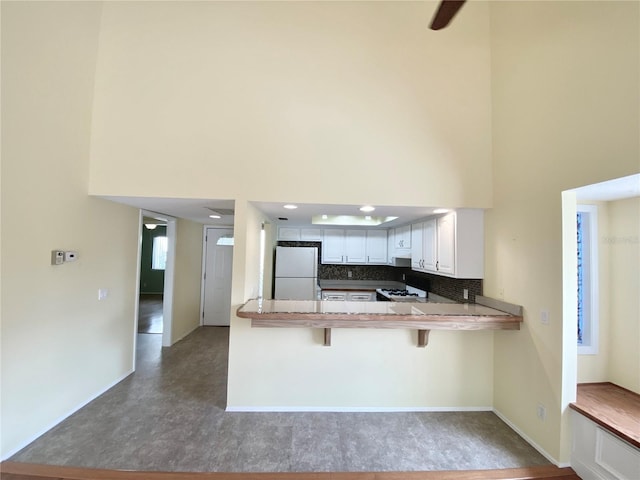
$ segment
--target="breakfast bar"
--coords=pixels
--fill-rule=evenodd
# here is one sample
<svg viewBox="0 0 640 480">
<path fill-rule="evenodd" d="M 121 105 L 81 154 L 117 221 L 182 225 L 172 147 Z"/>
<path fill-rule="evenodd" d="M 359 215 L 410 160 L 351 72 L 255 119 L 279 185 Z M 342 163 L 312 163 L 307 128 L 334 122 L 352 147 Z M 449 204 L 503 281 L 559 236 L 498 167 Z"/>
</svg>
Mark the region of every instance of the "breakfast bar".
<svg viewBox="0 0 640 480">
<path fill-rule="evenodd" d="M 418 331 L 418 347 L 427 346 L 429 331 L 434 330 L 519 330 L 523 319 L 520 307 L 489 299 L 482 304 L 399 302 L 316 301 L 312 300 L 276 300 L 252 299 L 237 309 L 237 317 L 252 319 L 251 327 L 283 328 L 294 327 L 321 328 L 325 329 L 324 346 L 331 346 L 331 328 L 409 329 Z M 481 303 L 484 297 L 478 297 Z"/>
</svg>

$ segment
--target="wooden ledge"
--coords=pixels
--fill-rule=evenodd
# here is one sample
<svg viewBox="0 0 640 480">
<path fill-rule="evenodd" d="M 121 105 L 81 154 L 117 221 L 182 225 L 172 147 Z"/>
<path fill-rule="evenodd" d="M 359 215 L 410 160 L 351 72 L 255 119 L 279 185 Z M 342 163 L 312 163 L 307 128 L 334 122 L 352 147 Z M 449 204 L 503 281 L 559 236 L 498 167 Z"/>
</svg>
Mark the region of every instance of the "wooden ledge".
<svg viewBox="0 0 640 480">
<path fill-rule="evenodd" d="M 640 449 L 640 395 L 609 382 L 602 383 L 587 383 L 578 385 L 576 402 L 570 404 L 570 408 L 583 415 L 610 432 L 634 446 Z"/>
</svg>

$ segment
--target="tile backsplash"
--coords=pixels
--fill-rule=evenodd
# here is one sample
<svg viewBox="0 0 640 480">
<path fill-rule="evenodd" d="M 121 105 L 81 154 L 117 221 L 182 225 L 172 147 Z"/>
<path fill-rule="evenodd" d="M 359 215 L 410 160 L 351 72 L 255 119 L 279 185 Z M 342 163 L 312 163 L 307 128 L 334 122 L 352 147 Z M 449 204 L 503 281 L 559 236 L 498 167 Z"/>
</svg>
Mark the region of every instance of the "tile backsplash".
<svg viewBox="0 0 640 480">
<path fill-rule="evenodd" d="M 383 265 L 348 265 L 318 264 L 318 276 L 320 280 L 362 280 L 403 281 L 403 275 L 409 275 L 428 280 L 430 284 L 430 291 L 435 294 L 449 298 L 458 302 L 475 303 L 475 295 L 482 295 L 483 291 L 482 279 L 458 279 L 415 271 L 408 267 L 395 267 Z M 321 242 L 279 241 L 278 246 L 300 247 L 305 246 L 318 247 L 319 259 L 321 258 Z M 463 289 L 468 289 L 468 299 L 463 298 Z M 351 277 L 348 276 L 351 271 Z"/>
</svg>

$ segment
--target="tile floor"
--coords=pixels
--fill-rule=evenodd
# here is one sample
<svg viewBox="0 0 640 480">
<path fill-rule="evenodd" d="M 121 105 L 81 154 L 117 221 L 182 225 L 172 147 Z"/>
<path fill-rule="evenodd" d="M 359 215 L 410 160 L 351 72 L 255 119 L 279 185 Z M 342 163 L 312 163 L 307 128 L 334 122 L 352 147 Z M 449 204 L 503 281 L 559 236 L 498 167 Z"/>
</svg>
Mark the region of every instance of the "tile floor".
<svg viewBox="0 0 640 480">
<path fill-rule="evenodd" d="M 168 349 L 161 349 L 161 335 L 139 334 L 136 372 L 58 425 L 11 458 L 16 461 L 117 469 L 230 472 L 239 471 L 388 471 L 488 469 L 543 465 L 550 463 L 491 412 L 427 413 L 225 413 L 228 339 L 228 327 L 205 327 L 198 329 L 182 341 Z"/>
</svg>

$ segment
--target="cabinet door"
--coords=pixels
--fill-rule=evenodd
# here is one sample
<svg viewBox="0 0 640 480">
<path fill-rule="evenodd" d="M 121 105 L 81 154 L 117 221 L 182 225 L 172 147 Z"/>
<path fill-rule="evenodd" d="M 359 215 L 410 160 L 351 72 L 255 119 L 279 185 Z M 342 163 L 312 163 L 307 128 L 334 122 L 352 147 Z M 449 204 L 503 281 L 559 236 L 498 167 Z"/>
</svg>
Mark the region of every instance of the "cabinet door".
<svg viewBox="0 0 640 480">
<path fill-rule="evenodd" d="M 322 264 L 340 264 L 344 263 L 344 255 L 345 241 L 344 230 L 340 229 L 326 229 L 323 234 L 322 255 Z"/>
<path fill-rule="evenodd" d="M 407 225 L 405 226 L 399 227 L 395 229 L 395 247 L 399 249 L 407 249 L 411 248 L 412 243 L 411 242 L 411 225 Z"/>
<path fill-rule="evenodd" d="M 387 233 L 387 262 L 388 264 L 392 264 L 393 257 L 396 256 L 395 253 L 395 230 L 393 229 L 389 229 Z"/>
<path fill-rule="evenodd" d="M 437 223 L 436 219 L 429 219 L 423 223 L 423 270 L 435 272 L 437 268 Z"/>
<path fill-rule="evenodd" d="M 318 228 L 300 228 L 300 240 L 305 241 L 321 241 L 322 239 L 321 230 Z"/>
<path fill-rule="evenodd" d="M 383 264 L 387 263 L 387 232 L 384 230 L 368 230 L 366 233 L 366 261 L 370 264 Z"/>
<path fill-rule="evenodd" d="M 411 226 L 411 268 L 414 270 L 422 270 L 423 252 L 423 223 L 418 223 Z"/>
<path fill-rule="evenodd" d="M 366 231 L 362 230 L 347 230 L 345 238 L 345 262 L 350 263 L 363 264 L 367 262 L 366 255 L 366 244 L 367 242 Z"/>
<path fill-rule="evenodd" d="M 283 227 L 278 228 L 278 239 L 286 241 L 300 241 L 300 228 Z"/>
<path fill-rule="evenodd" d="M 335 291 L 322 291 L 322 300 L 329 301 L 346 301 L 347 299 L 347 292 Z"/>
<path fill-rule="evenodd" d="M 455 271 L 455 213 L 451 213 L 437 219 L 437 271 L 441 273 L 453 275 Z"/>
</svg>

